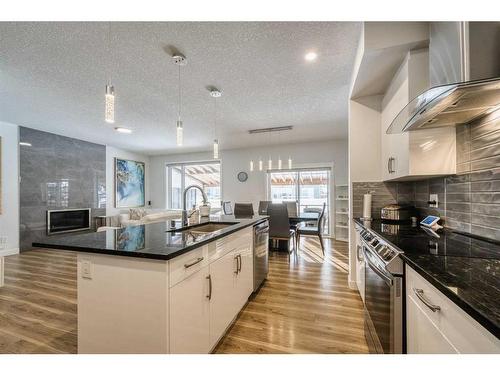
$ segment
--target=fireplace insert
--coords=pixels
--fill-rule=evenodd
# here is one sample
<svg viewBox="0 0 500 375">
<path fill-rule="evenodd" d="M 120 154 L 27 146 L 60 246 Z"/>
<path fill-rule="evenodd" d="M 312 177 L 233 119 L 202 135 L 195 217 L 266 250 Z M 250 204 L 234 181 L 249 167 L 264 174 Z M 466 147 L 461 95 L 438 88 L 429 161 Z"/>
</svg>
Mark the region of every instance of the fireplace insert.
<svg viewBox="0 0 500 375">
<path fill-rule="evenodd" d="M 83 208 L 81 209 L 72 209 L 50 210 L 47 211 L 47 235 L 71 232 L 88 230 L 91 229 L 91 208 Z"/>
</svg>

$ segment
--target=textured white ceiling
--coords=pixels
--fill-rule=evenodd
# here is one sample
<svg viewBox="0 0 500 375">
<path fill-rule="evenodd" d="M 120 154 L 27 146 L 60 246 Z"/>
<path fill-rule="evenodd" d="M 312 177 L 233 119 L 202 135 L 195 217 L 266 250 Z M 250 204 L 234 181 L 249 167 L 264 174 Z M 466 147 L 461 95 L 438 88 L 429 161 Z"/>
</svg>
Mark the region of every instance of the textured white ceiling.
<svg viewBox="0 0 500 375">
<path fill-rule="evenodd" d="M 257 145 L 321 140 L 347 137 L 347 117 L 348 87 L 361 27 L 360 23 L 327 22 L 229 23 L 211 22 L 113 23 L 111 27 L 111 50 L 107 48 L 108 24 L 104 23 L 0 23 L 0 120 L 38 129 L 149 154 L 201 151 L 209 149 L 214 138 L 213 117 L 213 101 L 206 87 L 214 85 L 224 93 L 218 101 L 218 136 L 222 149 L 239 148 Z M 188 65 L 182 68 L 184 139 L 184 147 L 175 146 L 175 126 L 177 106 L 177 69 L 167 52 L 172 45 L 188 57 Z M 116 93 L 116 123 L 111 125 L 104 122 L 104 89 L 109 71 Z M 293 131 L 271 135 L 248 135 L 248 129 L 292 125 Z M 305 51 L 316 50 L 319 56 L 316 62 L 310 64 L 304 60 Z M 113 129 L 116 125 L 134 129 L 133 135 L 117 134 Z"/>
</svg>

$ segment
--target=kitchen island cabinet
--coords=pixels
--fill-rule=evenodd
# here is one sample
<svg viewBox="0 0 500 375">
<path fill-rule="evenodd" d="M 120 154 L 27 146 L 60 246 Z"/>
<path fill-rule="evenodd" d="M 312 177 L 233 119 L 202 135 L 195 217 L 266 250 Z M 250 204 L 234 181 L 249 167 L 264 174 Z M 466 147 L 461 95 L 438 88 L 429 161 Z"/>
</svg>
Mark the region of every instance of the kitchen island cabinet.
<svg viewBox="0 0 500 375">
<path fill-rule="evenodd" d="M 51 239 L 44 246 L 77 251 L 78 324 L 78 353 L 208 353 L 213 350 L 247 301 L 253 290 L 253 226 L 267 220 L 266 216 L 231 221 L 226 218 L 219 223 L 209 222 L 211 231 L 195 226 L 171 230 L 163 223 L 152 224 L 130 228 L 115 229 L 104 232 L 72 236 L 65 239 Z M 119 244 L 121 238 L 125 238 L 131 243 Z"/>
</svg>

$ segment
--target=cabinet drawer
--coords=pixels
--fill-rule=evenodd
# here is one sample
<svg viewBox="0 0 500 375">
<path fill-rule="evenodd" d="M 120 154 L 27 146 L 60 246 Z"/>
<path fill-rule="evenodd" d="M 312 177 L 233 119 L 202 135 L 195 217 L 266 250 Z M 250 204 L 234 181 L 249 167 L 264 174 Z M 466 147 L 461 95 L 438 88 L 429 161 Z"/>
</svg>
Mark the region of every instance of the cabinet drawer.
<svg viewBox="0 0 500 375">
<path fill-rule="evenodd" d="M 220 258 L 226 254 L 236 249 L 244 244 L 252 243 L 252 226 L 241 230 L 217 240 L 215 243 L 209 243 L 209 258 L 211 262 Z"/>
<path fill-rule="evenodd" d="M 459 353 L 500 353 L 500 341 L 495 337 L 464 311 L 410 267 L 406 265 L 407 294 L 407 298 L 411 298 L 415 304 L 421 308 L 427 316 L 456 349 Z M 439 306 L 440 310 L 433 312 L 417 295 L 415 289 L 422 290 L 424 299 L 434 305 Z"/>
<path fill-rule="evenodd" d="M 202 268 L 209 263 L 208 245 L 206 245 L 188 252 L 169 261 L 169 286 L 171 287 L 197 271 Z"/>
</svg>

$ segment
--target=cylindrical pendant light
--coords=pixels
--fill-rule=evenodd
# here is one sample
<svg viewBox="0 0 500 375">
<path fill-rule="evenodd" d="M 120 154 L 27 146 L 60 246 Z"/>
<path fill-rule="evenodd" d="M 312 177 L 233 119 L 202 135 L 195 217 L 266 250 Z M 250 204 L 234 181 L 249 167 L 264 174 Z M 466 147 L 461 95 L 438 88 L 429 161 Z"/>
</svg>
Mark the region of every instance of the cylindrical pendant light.
<svg viewBox="0 0 500 375">
<path fill-rule="evenodd" d="M 178 118 L 176 122 L 176 142 L 177 146 L 183 146 L 183 124 L 181 116 L 181 66 L 185 66 L 187 63 L 186 57 L 180 54 L 176 54 L 172 56 L 174 64 L 178 66 Z"/>
<path fill-rule="evenodd" d="M 105 88 L 105 121 L 108 123 L 114 123 L 115 121 L 114 113 L 115 101 L 114 88 L 113 86 L 108 84 Z"/>
<path fill-rule="evenodd" d="M 250 160 L 250 172 L 253 172 L 254 170 L 254 164 L 253 160 Z"/>
<path fill-rule="evenodd" d="M 183 142 L 183 124 L 181 120 L 179 119 L 176 124 L 176 142 L 177 146 L 182 146 Z"/>
<path fill-rule="evenodd" d="M 259 159 L 259 171 L 263 171 L 263 163 L 262 159 Z"/>
<path fill-rule="evenodd" d="M 288 159 L 288 169 L 292 169 L 292 160 L 290 156 Z"/>
<path fill-rule="evenodd" d="M 281 157 L 279 157 L 278 162 L 278 169 L 281 170 L 282 168 L 282 162 Z"/>
<path fill-rule="evenodd" d="M 218 160 L 219 156 L 219 142 L 217 138 L 217 98 L 221 97 L 221 92 L 214 88 L 210 91 L 210 96 L 214 98 L 214 135 L 215 137 L 213 145 L 213 158 Z"/>
<path fill-rule="evenodd" d="M 268 161 L 268 169 L 272 169 L 272 161 L 271 156 Z"/>
<path fill-rule="evenodd" d="M 213 157 L 214 159 L 218 159 L 219 157 L 219 144 L 217 139 L 215 139 L 213 145 Z"/>
<path fill-rule="evenodd" d="M 107 79 L 108 81 L 105 87 L 105 122 L 110 123 L 115 123 L 115 96 L 114 87 L 111 83 L 111 66 L 113 61 L 112 57 L 113 55 L 111 49 L 111 23 L 108 23 L 107 47 L 109 59 L 107 66 Z"/>
</svg>

